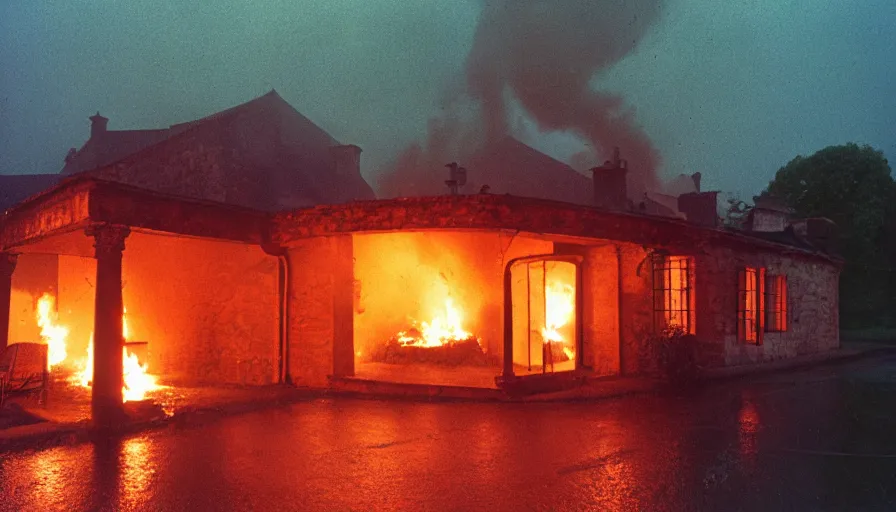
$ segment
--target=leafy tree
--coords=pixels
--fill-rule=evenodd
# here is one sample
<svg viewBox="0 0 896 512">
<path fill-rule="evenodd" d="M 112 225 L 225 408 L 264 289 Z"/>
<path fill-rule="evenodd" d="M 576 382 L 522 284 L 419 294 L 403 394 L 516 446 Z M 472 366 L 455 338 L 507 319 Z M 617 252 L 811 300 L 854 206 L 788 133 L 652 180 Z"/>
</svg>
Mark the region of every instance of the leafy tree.
<svg viewBox="0 0 896 512">
<path fill-rule="evenodd" d="M 838 225 L 840 254 L 847 260 L 841 278 L 841 321 L 846 326 L 855 326 L 879 321 L 889 314 L 888 307 L 896 275 L 893 257 L 896 253 L 887 235 L 894 230 L 896 188 L 889 165 L 882 152 L 867 145 L 850 144 L 827 147 L 808 157 L 798 156 L 778 171 L 765 192 L 782 199 L 801 217 L 827 217 Z"/>
</svg>

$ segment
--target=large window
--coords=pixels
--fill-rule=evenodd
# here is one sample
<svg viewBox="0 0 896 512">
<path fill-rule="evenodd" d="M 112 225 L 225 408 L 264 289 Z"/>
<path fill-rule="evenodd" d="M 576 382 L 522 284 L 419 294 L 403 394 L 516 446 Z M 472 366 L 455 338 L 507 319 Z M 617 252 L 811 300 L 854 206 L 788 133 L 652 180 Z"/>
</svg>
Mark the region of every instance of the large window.
<svg viewBox="0 0 896 512">
<path fill-rule="evenodd" d="M 691 272 L 692 266 L 690 257 L 659 255 L 654 257 L 654 323 L 659 331 L 671 327 L 677 327 L 690 334 L 694 334 L 691 281 Z"/>
<path fill-rule="evenodd" d="M 739 341 L 761 345 L 763 341 L 763 335 L 765 323 L 765 269 L 747 267 L 739 273 L 738 322 L 738 337 Z"/>
<path fill-rule="evenodd" d="M 772 275 L 766 277 L 766 296 L 765 300 L 766 310 L 766 332 L 784 332 L 788 330 L 787 315 L 787 283 L 786 276 L 780 275 Z"/>
</svg>

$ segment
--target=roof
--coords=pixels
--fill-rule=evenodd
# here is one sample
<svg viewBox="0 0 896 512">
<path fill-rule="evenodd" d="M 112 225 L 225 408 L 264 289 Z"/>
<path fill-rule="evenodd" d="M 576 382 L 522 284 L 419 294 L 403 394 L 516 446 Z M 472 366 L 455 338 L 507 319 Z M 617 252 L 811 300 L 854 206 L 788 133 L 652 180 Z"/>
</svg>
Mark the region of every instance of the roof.
<svg viewBox="0 0 896 512">
<path fill-rule="evenodd" d="M 58 174 L 34 174 L 32 175 L 0 175 L 0 211 L 5 210 L 24 200 L 41 192 L 57 184 L 64 177 Z"/>
<path fill-rule="evenodd" d="M 143 149 L 167 139 L 170 134 L 170 129 L 154 129 L 150 130 L 135 130 L 107 131 L 98 136 L 90 138 L 80 149 L 67 159 L 61 174 L 70 175 L 111 164 Z"/>
<path fill-rule="evenodd" d="M 754 231 L 735 229 L 729 230 L 743 236 L 758 239 L 768 242 L 797 248 L 805 251 L 828 255 L 834 257 L 839 258 L 838 253 L 831 247 L 825 247 L 817 246 L 795 232 L 793 226 L 789 226 L 782 231 L 768 232 Z"/>
<path fill-rule="evenodd" d="M 643 205 L 642 212 L 646 214 L 668 217 L 683 218 L 687 217 L 678 210 L 678 197 L 671 195 L 653 192 L 645 192 L 643 200 L 640 204 Z"/>
<path fill-rule="evenodd" d="M 476 192 L 484 185 L 488 185 L 491 193 L 531 197 L 562 201 L 579 204 L 592 204 L 594 199 L 592 179 L 561 162 L 535 149 L 512 137 L 507 136 L 492 144 L 486 146 L 478 151 L 463 164 L 468 168 L 468 190 Z"/>
<path fill-rule="evenodd" d="M 114 182 L 97 180 L 88 174 L 82 174 L 68 179 L 8 209 L 0 218 L 0 246 L 5 249 L 35 242 L 47 236 L 67 232 L 88 222 L 106 222 L 155 231 L 260 244 L 270 243 L 283 244 L 295 239 L 358 232 L 374 232 L 411 229 L 472 229 L 528 231 L 552 235 L 626 241 L 651 246 L 674 247 L 686 254 L 699 248 L 703 243 L 720 244 L 740 250 L 756 248 L 809 257 L 840 265 L 842 259 L 808 246 L 795 247 L 790 240 L 774 238 L 768 233 L 756 236 L 735 230 L 719 230 L 693 224 L 683 220 L 616 211 L 549 200 L 492 194 L 406 198 L 357 202 L 285 211 L 272 215 L 219 202 L 186 199 Z M 90 208 L 80 207 L 89 202 Z"/>
<path fill-rule="evenodd" d="M 307 206 L 318 203 L 342 202 L 361 199 L 372 199 L 376 196 L 359 172 L 337 175 L 331 150 L 340 143 L 328 133 L 296 110 L 275 91 L 275 90 L 239 105 L 193 121 L 172 125 L 168 128 L 155 130 L 106 131 L 93 136 L 78 152 L 69 158 L 62 172 L 67 175 L 93 171 L 101 178 L 106 167 L 113 165 L 128 166 L 143 158 L 152 158 L 166 154 L 167 149 L 191 144 L 189 136 L 204 140 L 214 139 L 235 152 L 229 160 L 240 180 L 258 185 L 257 203 L 245 205 L 267 209 Z"/>
</svg>

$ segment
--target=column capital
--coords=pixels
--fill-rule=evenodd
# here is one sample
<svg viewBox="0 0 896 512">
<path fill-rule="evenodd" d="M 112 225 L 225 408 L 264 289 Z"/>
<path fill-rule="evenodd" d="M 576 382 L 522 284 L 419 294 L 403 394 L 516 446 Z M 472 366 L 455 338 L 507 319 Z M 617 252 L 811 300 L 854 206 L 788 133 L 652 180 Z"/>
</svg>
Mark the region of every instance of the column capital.
<svg viewBox="0 0 896 512">
<path fill-rule="evenodd" d="M 103 223 L 89 225 L 85 231 L 87 235 L 94 238 L 94 246 L 96 250 L 96 256 L 116 254 L 120 254 L 125 248 L 125 240 L 131 232 L 128 226 L 122 225 Z"/>
<path fill-rule="evenodd" d="M 0 276 L 7 278 L 11 277 L 15 269 L 17 261 L 18 254 L 14 253 L 0 252 Z"/>
</svg>

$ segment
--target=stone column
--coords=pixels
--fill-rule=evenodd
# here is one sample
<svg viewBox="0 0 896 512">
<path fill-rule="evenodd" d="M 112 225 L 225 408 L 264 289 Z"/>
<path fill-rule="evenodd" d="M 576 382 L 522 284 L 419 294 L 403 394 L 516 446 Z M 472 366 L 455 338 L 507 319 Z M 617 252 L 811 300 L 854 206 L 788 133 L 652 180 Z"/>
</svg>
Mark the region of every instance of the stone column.
<svg viewBox="0 0 896 512">
<path fill-rule="evenodd" d="M 122 255 L 125 245 L 125 238 L 131 233 L 127 226 L 104 224 L 96 224 L 88 227 L 86 233 L 94 238 L 95 255 L 97 263 L 96 278 L 94 332 L 94 359 L 92 389 L 92 418 L 95 426 L 108 427 L 121 420 L 123 415 L 122 400 L 123 371 L 122 355 L 123 345 L 122 322 L 123 307 L 122 290 Z"/>
<path fill-rule="evenodd" d="M 10 308 L 12 285 L 12 277 L 17 261 L 17 254 L 7 253 L 0 253 L 0 355 L 2 355 L 8 344 L 10 313 Z"/>
</svg>

